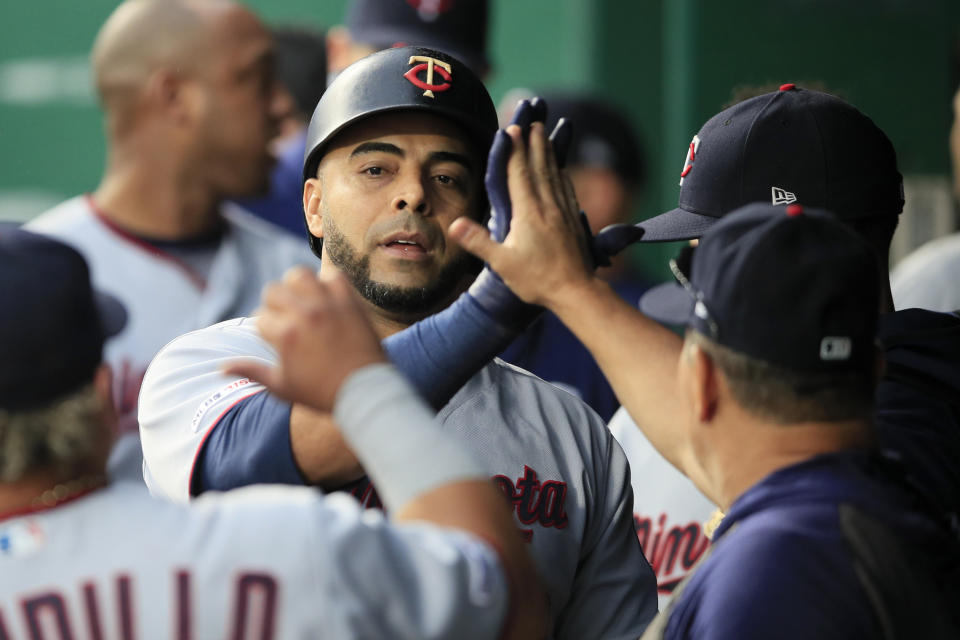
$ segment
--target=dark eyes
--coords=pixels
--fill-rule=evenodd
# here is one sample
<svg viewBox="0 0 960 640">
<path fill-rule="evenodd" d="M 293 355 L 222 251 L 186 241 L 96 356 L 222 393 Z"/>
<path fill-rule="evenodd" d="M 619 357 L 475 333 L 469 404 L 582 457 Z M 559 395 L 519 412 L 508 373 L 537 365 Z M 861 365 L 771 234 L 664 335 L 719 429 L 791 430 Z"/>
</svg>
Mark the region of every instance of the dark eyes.
<svg viewBox="0 0 960 640">
<path fill-rule="evenodd" d="M 372 166 L 364 169 L 365 173 L 371 176 L 379 176 L 383 174 L 383 168 L 378 166 Z"/>
</svg>

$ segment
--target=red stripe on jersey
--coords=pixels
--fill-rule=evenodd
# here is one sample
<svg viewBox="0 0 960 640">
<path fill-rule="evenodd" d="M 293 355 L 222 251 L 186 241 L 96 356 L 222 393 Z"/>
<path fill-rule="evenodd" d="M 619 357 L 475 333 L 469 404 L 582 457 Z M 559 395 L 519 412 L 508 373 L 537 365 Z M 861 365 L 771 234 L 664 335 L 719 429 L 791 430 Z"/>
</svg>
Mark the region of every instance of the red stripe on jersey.
<svg viewBox="0 0 960 640">
<path fill-rule="evenodd" d="M 199 445 L 196 450 L 188 479 L 188 492 L 193 498 L 192 490 L 194 475 L 197 470 L 197 463 L 204 446 L 214 429 L 225 415 L 239 403 L 252 396 L 265 391 L 265 389 L 261 389 L 246 395 L 238 399 L 221 412 L 209 427 L 201 440 Z"/>
<path fill-rule="evenodd" d="M 194 285 L 201 290 L 206 289 L 206 280 L 186 263 L 175 256 L 164 251 L 147 242 L 119 226 L 114 222 L 97 206 L 91 194 L 84 194 L 88 204 L 98 219 L 111 231 L 122 239 L 157 258 L 167 261 L 180 268 Z"/>
</svg>

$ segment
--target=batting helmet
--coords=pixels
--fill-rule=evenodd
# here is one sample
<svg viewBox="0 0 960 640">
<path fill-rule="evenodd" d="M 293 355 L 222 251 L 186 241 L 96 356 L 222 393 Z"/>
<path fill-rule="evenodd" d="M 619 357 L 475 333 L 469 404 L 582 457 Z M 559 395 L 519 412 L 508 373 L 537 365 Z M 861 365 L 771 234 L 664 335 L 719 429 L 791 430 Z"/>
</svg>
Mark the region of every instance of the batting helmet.
<svg viewBox="0 0 960 640">
<path fill-rule="evenodd" d="M 483 160 L 498 126 L 497 113 L 492 100 L 479 78 L 463 63 L 444 53 L 422 47 L 407 46 L 379 51 L 358 61 L 339 74 L 325 91 L 315 109 L 308 129 L 303 167 L 303 181 L 315 176 L 318 165 L 331 140 L 349 125 L 376 114 L 399 111 L 422 111 L 451 119 L 466 129 L 480 149 Z M 310 234 L 310 247 L 320 257 L 321 239 Z"/>
</svg>

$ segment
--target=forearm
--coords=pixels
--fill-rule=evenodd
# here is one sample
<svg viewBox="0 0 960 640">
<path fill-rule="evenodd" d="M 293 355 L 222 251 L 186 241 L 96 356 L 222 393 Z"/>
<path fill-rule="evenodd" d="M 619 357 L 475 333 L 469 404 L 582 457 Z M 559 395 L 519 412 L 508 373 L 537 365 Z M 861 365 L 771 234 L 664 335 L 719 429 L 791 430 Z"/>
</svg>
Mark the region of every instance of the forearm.
<svg viewBox="0 0 960 640">
<path fill-rule="evenodd" d="M 682 345 L 680 337 L 645 316 L 618 296 L 604 281 L 595 277 L 578 286 L 559 290 L 547 305 L 590 351 L 603 371 L 621 403 L 654 446 L 669 461 L 689 475 L 695 472 L 677 426 L 681 413 L 676 385 L 678 359 Z"/>
<path fill-rule="evenodd" d="M 309 484 L 315 485 L 327 490 L 336 489 L 363 476 L 364 472 L 359 461 L 336 426 L 331 414 L 313 410 L 303 405 L 294 404 L 290 416 L 290 437 L 294 460 L 300 472 Z"/>
</svg>

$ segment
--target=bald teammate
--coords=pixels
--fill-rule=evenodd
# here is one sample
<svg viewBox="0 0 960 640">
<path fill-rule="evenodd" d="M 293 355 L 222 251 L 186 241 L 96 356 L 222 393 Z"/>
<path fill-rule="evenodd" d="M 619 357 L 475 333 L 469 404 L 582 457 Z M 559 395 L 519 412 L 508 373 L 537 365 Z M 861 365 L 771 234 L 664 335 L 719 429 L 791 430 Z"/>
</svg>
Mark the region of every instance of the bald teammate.
<svg viewBox="0 0 960 640">
<path fill-rule="evenodd" d="M 184 332 L 247 313 L 256 306 L 262 286 L 294 264 L 309 263 L 312 258 L 299 241 L 223 201 L 227 198 L 259 195 L 266 189 L 272 160 L 267 150 L 284 103 L 275 94 L 272 45 L 269 33 L 250 11 L 228 0 L 133 0 L 120 4 L 100 30 L 91 57 L 98 94 L 105 112 L 108 154 L 105 173 L 95 192 L 70 199 L 28 223 L 27 228 L 57 237 L 77 248 L 88 259 L 95 285 L 122 300 L 131 316 L 125 330 L 107 343 L 105 356 L 114 373 L 114 390 L 123 434 L 111 459 L 111 472 L 121 477 L 141 478 L 136 409 L 141 380 L 151 358 L 168 340 Z"/>
</svg>

